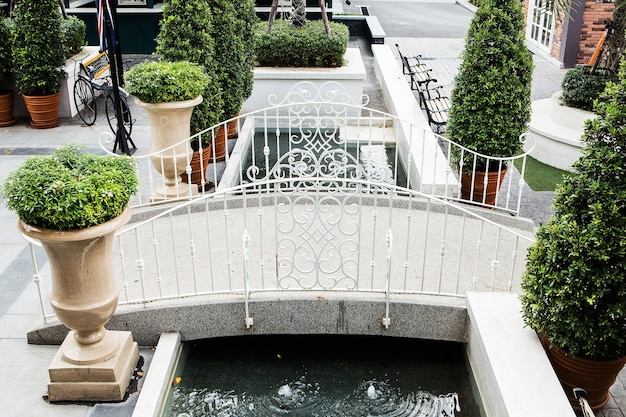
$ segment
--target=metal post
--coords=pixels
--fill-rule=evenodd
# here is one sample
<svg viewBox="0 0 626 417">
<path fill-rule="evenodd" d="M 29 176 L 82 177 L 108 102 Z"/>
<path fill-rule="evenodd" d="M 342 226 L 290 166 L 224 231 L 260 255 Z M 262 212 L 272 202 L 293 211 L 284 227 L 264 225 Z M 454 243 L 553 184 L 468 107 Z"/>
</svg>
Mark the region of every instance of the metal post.
<svg viewBox="0 0 626 417">
<path fill-rule="evenodd" d="M 113 152 L 117 153 L 119 148 L 119 152 L 129 155 L 133 154 L 136 148 L 124 126 L 123 114 L 120 95 L 120 85 L 123 85 L 121 59 L 121 48 L 119 40 L 119 26 L 116 25 L 118 32 L 114 39 L 113 26 L 114 22 L 111 21 L 111 15 L 116 21 L 116 12 L 117 0 L 112 0 L 111 10 L 109 10 L 109 3 L 103 0 L 99 1 L 103 1 L 104 11 L 104 30 L 107 41 L 111 75 L 114 102 L 117 125 L 116 137 Z M 132 144 L 133 148 L 129 148 L 128 141 Z"/>
</svg>

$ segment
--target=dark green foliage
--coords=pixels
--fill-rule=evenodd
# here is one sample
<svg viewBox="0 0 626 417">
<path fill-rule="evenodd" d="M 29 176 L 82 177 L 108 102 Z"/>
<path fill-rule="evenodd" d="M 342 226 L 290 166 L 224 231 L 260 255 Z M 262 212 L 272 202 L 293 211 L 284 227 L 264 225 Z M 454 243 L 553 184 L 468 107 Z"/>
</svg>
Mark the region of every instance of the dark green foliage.
<svg viewBox="0 0 626 417">
<path fill-rule="evenodd" d="M 148 60 L 134 66 L 125 74 L 126 88 L 129 93 L 146 103 L 158 103 L 182 101 L 194 99 L 205 91 L 210 81 L 210 77 L 206 74 L 203 66 L 185 61 L 152 61 Z"/>
<path fill-rule="evenodd" d="M 9 209 L 15 211 L 20 219 L 30 225 L 50 229 L 69 230 L 99 225 L 118 216 L 128 205 L 131 195 L 135 193 L 138 183 L 135 161 L 129 157 L 99 156 L 83 152 L 80 146 L 69 144 L 58 149 L 50 155 L 39 155 L 30 157 L 19 167 L 8 175 L 3 184 L 3 193 L 6 205 Z"/>
<path fill-rule="evenodd" d="M 580 355 L 593 359 L 615 359 L 626 355 L 626 69 L 623 62 L 619 83 L 609 83 L 596 104 L 597 119 L 587 122 L 583 138 L 586 143 L 580 159 L 573 165 L 575 172 L 566 177 L 558 189 L 554 204 L 555 213 L 548 224 L 538 230 L 536 243 L 531 247 L 527 259 L 527 268 L 522 281 L 523 294 L 521 298 L 525 322 L 536 331 L 544 333 L 550 341 L 572 355 Z"/>
<path fill-rule="evenodd" d="M 64 75 L 61 68 L 65 61 L 61 36 L 61 16 L 57 0 L 20 0 L 14 11 L 13 49 L 12 53 L 15 84 L 19 91 L 28 95 L 44 95 L 56 93 L 60 90 L 60 81 Z"/>
<path fill-rule="evenodd" d="M 202 131 L 218 123 L 222 114 L 223 103 L 222 92 L 217 75 L 217 64 L 215 60 L 215 44 L 212 36 L 213 30 L 213 19 L 209 3 L 205 0 L 169 0 L 163 4 L 163 17 L 160 23 L 160 31 L 156 41 L 157 45 L 156 52 L 163 60 L 172 61 L 187 61 L 204 66 L 206 72 L 211 78 L 210 84 L 202 94 L 204 101 L 195 107 L 191 120 L 191 135 Z M 208 146 L 208 142 L 203 145 Z"/>
<path fill-rule="evenodd" d="M 9 19 L 0 17 L 0 88 L 7 87 L 12 84 L 13 78 L 11 68 L 11 50 L 12 42 L 10 30 Z"/>
<path fill-rule="evenodd" d="M 232 0 L 208 0 L 213 18 L 213 25 L 212 36 L 216 46 L 214 58 L 216 62 L 216 79 L 223 93 L 223 106 L 220 121 L 228 119 L 235 115 L 241 108 L 246 94 L 252 83 L 249 77 L 253 77 L 253 63 L 246 44 L 250 44 L 251 36 L 250 29 L 246 27 L 252 17 L 247 17 L 246 24 L 240 20 L 243 15 L 255 16 L 254 7 L 252 3 L 248 1 L 234 3 Z"/>
<path fill-rule="evenodd" d="M 255 47 L 258 66 L 300 67 L 339 67 L 343 65 L 343 57 L 347 48 L 349 36 L 349 30 L 346 25 L 335 22 L 330 22 L 331 34 L 326 36 L 322 20 L 308 21 L 306 27 L 297 29 L 292 28 L 289 22 L 284 20 L 275 20 L 270 34 L 266 33 L 267 23 L 258 23 L 255 28 Z"/>
<path fill-rule="evenodd" d="M 243 56 L 241 60 L 238 64 L 238 78 L 241 84 L 240 88 L 241 94 L 241 105 L 251 95 L 254 82 L 254 68 L 256 64 L 256 56 L 254 48 L 254 25 L 258 20 L 255 10 L 255 4 L 254 0 L 241 0 L 235 9 L 236 17 L 236 21 L 240 38 L 243 40 Z"/>
<path fill-rule="evenodd" d="M 604 90 L 607 82 L 611 81 L 615 82 L 618 78 L 616 75 L 609 71 L 598 69 L 594 73 L 590 73 L 591 67 L 582 65 L 569 69 L 566 73 L 561 84 L 562 90 L 562 98 L 563 102 L 566 106 L 578 108 L 589 111 L 593 111 L 594 102 Z"/>
<path fill-rule="evenodd" d="M 485 0 L 475 14 L 467 33 L 465 47 L 459 72 L 455 77 L 447 126 L 447 135 L 450 139 L 471 150 L 493 157 L 505 157 L 517 155 L 521 150 L 520 135 L 525 132 L 530 116 L 530 99 L 533 64 L 531 55 L 524 43 L 523 27 L 524 21 L 519 1 L 514 0 Z M 467 159 L 463 162 L 464 169 L 471 169 L 471 155 L 466 152 Z M 480 170 L 484 170 L 485 166 L 479 166 Z"/>
<path fill-rule="evenodd" d="M 68 59 L 82 50 L 82 47 L 86 45 L 86 40 L 85 36 L 86 30 L 86 24 L 76 16 L 68 16 L 67 19 L 61 19 L 61 35 L 64 52 L 64 57 Z"/>
</svg>

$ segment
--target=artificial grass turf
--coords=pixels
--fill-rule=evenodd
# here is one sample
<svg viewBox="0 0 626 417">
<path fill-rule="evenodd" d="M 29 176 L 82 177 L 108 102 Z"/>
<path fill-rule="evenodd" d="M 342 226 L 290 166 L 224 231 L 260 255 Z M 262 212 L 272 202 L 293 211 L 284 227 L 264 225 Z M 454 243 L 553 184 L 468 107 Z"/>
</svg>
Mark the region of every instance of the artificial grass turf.
<svg viewBox="0 0 626 417">
<path fill-rule="evenodd" d="M 528 156 L 526 160 L 525 180 L 529 186 L 534 191 L 554 191 L 559 183 L 561 183 L 564 175 L 568 174 L 568 171 L 561 170 L 545 164 L 529 156 Z M 522 166 L 522 159 L 516 159 L 514 163 L 516 168 L 521 172 Z"/>
</svg>

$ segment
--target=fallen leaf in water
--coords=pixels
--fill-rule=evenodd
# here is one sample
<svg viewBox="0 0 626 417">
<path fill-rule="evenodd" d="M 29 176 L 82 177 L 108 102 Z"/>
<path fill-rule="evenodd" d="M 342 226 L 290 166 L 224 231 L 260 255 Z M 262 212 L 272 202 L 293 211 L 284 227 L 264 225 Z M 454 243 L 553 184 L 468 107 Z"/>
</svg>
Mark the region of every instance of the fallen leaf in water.
<svg viewBox="0 0 626 417">
<path fill-rule="evenodd" d="M 173 385 L 176 385 L 180 383 L 182 379 L 181 377 L 176 377 L 173 382 Z"/>
</svg>

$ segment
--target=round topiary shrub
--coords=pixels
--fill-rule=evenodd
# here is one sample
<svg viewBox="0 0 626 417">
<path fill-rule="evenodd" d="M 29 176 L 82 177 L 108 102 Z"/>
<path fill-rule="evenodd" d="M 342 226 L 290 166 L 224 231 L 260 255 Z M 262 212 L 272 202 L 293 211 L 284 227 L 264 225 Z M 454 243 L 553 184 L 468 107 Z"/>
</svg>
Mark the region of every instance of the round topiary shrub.
<svg viewBox="0 0 626 417">
<path fill-rule="evenodd" d="M 86 41 L 85 37 L 86 31 L 86 24 L 76 16 L 69 16 L 61 21 L 61 39 L 66 60 L 81 51 L 82 47 L 86 45 Z"/>
<path fill-rule="evenodd" d="M 564 105 L 577 108 L 588 111 L 593 111 L 595 101 L 604 90 L 607 82 L 611 81 L 615 82 L 619 78 L 611 71 L 603 69 L 598 69 L 592 73 L 591 67 L 581 65 L 568 70 L 565 75 L 561 85 L 562 91 L 562 101 Z"/>
<path fill-rule="evenodd" d="M 2 192 L 7 208 L 15 212 L 24 223 L 37 227 L 59 230 L 71 230 L 99 225 L 120 215 L 127 206 L 132 195 L 137 191 L 138 181 L 135 160 L 127 156 L 102 156 L 84 152 L 83 147 L 70 143 L 47 155 L 37 155 L 30 157 L 4 180 Z"/>
</svg>

